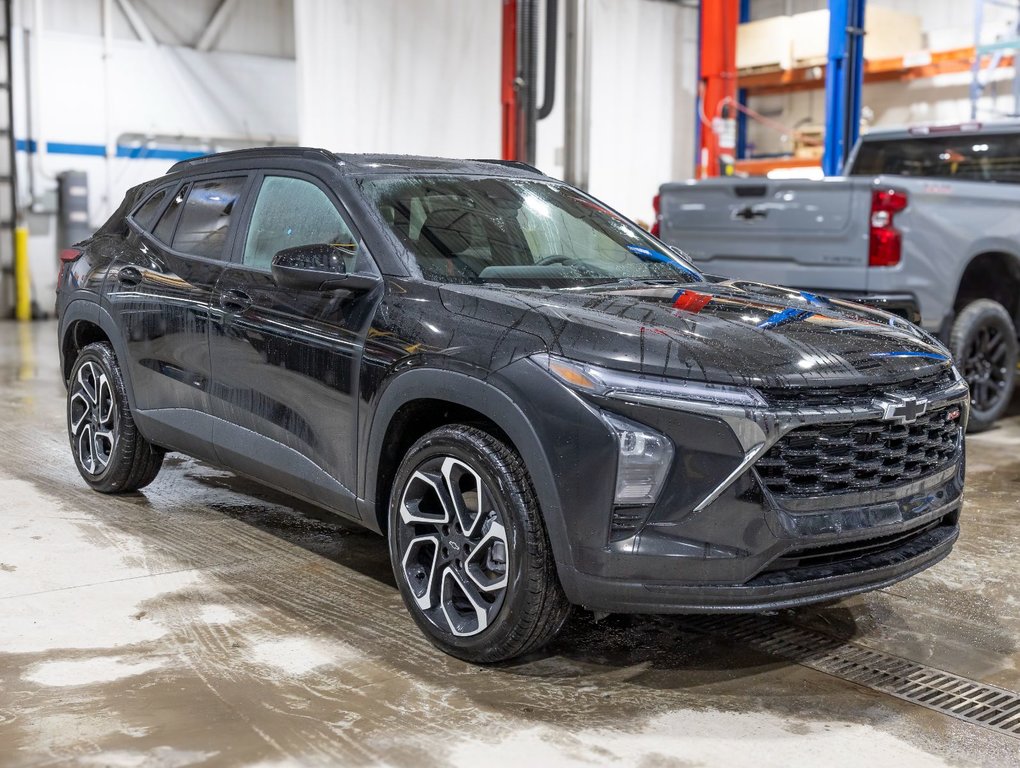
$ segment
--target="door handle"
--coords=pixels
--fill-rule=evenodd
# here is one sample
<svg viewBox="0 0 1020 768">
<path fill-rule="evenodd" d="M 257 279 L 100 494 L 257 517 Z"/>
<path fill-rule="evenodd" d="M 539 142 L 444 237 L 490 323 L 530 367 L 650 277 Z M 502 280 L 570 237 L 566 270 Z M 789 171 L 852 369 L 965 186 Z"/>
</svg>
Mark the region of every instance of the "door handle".
<svg viewBox="0 0 1020 768">
<path fill-rule="evenodd" d="M 225 311 L 231 313 L 239 313 L 248 309 L 253 303 L 251 297 L 243 291 L 236 289 L 230 289 L 221 293 L 219 297 L 219 303 L 221 308 Z"/>
<path fill-rule="evenodd" d="M 118 275 L 118 281 L 122 284 L 128 286 L 135 286 L 141 283 L 143 279 L 143 275 L 141 271 L 132 266 L 125 266 L 120 269 Z"/>
</svg>

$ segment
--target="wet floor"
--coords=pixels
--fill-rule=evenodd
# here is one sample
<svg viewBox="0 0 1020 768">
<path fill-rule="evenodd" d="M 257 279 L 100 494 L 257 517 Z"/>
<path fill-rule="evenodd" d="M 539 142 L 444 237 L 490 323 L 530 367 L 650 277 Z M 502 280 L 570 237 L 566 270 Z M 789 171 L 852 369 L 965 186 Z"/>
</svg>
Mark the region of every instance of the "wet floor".
<svg viewBox="0 0 1020 768">
<path fill-rule="evenodd" d="M 107 498 L 85 488 L 67 450 L 52 324 L 0 324 L 0 765 L 134 766 L 255 765 L 529 766 L 790 766 L 1020 765 L 1020 740 L 824 672 L 811 653 L 778 655 L 734 638 L 726 622 L 709 630 L 682 617 L 611 617 L 599 623 L 581 614 L 557 643 L 536 657 L 494 668 L 474 667 L 439 654 L 422 638 L 401 606 L 383 540 L 223 471 L 177 456 L 169 457 L 159 478 L 140 494 Z M 1011 691 L 1020 691 L 1020 421 L 1019 414 L 968 443 L 969 478 L 962 538 L 950 558 L 923 574 L 885 590 L 832 604 L 773 615 L 767 622 L 808 629 L 830 649 L 866 648 Z"/>
</svg>

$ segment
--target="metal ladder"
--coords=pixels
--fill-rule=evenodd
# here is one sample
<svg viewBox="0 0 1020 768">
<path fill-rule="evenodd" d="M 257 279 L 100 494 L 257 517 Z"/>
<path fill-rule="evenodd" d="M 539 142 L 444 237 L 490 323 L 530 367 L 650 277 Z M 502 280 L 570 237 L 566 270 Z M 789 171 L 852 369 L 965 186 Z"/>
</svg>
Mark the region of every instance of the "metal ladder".
<svg viewBox="0 0 1020 768">
<path fill-rule="evenodd" d="M 1013 116 L 1020 116 L 1020 76 L 1017 76 L 1017 64 L 1020 59 L 1020 0 L 974 0 L 974 38 L 975 56 L 972 68 L 972 77 L 970 89 L 971 109 L 971 120 L 979 118 L 979 101 L 988 87 L 991 74 L 999 67 L 1006 55 L 1013 55 L 1014 73 L 1012 92 L 1014 101 Z M 1016 14 L 1012 37 L 993 41 L 983 41 L 986 5 L 1015 10 Z M 984 56 L 991 56 L 988 68 L 988 81 L 981 81 L 982 61 Z"/>
<path fill-rule="evenodd" d="M 7 318 L 13 315 L 15 292 L 14 256 L 15 252 L 15 228 L 17 215 L 16 196 L 16 171 L 13 108 L 13 96 L 11 84 L 12 70 L 12 52 L 11 41 L 13 0 L 0 0 L 0 66 L 0 318 Z"/>
</svg>

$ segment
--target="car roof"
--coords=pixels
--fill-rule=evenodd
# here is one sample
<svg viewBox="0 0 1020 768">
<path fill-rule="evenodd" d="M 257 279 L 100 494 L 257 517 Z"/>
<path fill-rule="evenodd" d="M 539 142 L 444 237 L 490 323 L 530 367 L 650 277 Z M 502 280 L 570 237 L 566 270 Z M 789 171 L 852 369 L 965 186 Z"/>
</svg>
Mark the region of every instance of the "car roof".
<svg viewBox="0 0 1020 768">
<path fill-rule="evenodd" d="M 264 160 L 316 161 L 338 167 L 344 172 L 354 175 L 412 174 L 463 174 L 493 176 L 545 177 L 538 169 L 521 162 L 493 159 L 456 159 L 409 155 L 336 153 L 321 148 L 301 147 L 259 147 L 211 154 L 180 161 L 168 170 L 167 174 L 201 171 L 213 171 L 219 166 L 227 167 Z"/>
</svg>

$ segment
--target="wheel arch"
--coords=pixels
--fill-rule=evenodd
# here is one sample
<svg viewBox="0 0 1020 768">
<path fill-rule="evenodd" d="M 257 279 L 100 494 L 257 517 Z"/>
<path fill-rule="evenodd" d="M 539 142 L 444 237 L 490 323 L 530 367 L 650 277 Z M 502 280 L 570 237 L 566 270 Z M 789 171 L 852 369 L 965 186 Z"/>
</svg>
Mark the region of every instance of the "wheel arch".
<svg viewBox="0 0 1020 768">
<path fill-rule="evenodd" d="M 379 398 L 364 447 L 359 497 L 365 505 L 361 515 L 365 523 L 385 534 L 388 522 L 389 486 L 407 449 L 420 436 L 445 423 L 473 423 L 509 444 L 521 456 L 535 489 L 557 563 L 571 563 L 572 559 L 555 479 L 541 442 L 525 415 L 507 394 L 491 384 L 465 374 L 434 369 L 416 369 L 400 375 L 389 384 Z"/>
<path fill-rule="evenodd" d="M 121 374 L 124 380 L 130 407 L 134 410 L 134 397 L 130 377 L 130 368 L 127 364 L 126 347 L 114 320 L 107 310 L 94 301 L 79 299 L 71 302 L 65 307 L 60 319 L 58 340 L 60 355 L 61 374 L 66 385 L 79 350 L 89 343 L 104 341 L 111 345 L 120 364 Z"/>
<path fill-rule="evenodd" d="M 953 313 L 956 317 L 969 304 L 979 299 L 991 299 L 1004 306 L 1016 325 L 1020 319 L 1020 256 L 1003 249 L 988 249 L 976 254 L 969 259 L 961 273 L 953 303 Z"/>
</svg>

